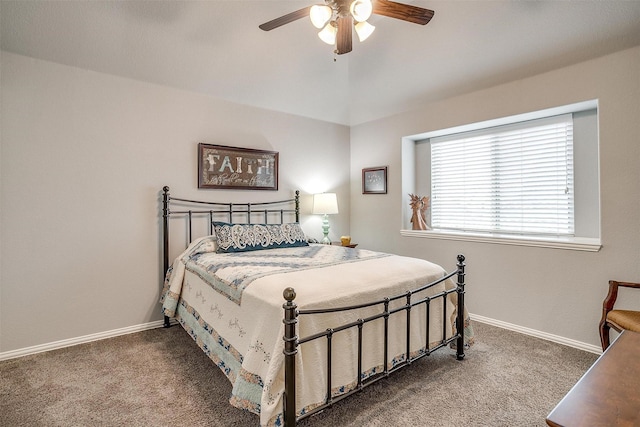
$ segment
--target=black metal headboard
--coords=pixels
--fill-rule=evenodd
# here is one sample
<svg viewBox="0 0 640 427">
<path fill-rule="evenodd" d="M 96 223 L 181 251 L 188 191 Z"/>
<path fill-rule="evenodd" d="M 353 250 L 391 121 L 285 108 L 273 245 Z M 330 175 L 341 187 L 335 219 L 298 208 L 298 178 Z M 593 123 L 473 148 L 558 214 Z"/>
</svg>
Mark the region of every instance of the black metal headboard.
<svg viewBox="0 0 640 427">
<path fill-rule="evenodd" d="M 165 275 L 169 267 L 169 221 L 171 217 L 183 217 L 187 222 L 187 239 L 189 244 L 192 240 L 192 222 L 195 215 L 208 216 L 209 234 L 213 234 L 213 220 L 225 221 L 231 223 L 251 224 L 255 223 L 270 224 L 281 224 L 285 222 L 285 216 L 294 216 L 295 222 L 299 222 L 299 191 L 295 191 L 294 198 L 270 202 L 247 203 L 213 202 L 192 200 L 173 197 L 169 195 L 169 186 L 164 186 L 163 191 L 163 206 L 162 210 L 163 220 L 163 256 L 164 260 L 163 271 Z"/>
</svg>

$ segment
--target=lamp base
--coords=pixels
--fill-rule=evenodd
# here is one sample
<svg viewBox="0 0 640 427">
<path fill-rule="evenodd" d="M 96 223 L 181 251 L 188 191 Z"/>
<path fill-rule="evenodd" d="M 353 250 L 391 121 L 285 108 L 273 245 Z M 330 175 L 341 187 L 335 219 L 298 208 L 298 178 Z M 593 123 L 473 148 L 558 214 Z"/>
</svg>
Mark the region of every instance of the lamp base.
<svg viewBox="0 0 640 427">
<path fill-rule="evenodd" d="M 323 236 L 324 236 L 321 242 L 323 244 L 331 244 L 331 241 L 328 236 L 329 232 L 329 228 L 328 215 L 324 213 L 323 217 L 323 221 L 322 225 L 323 231 Z"/>
</svg>

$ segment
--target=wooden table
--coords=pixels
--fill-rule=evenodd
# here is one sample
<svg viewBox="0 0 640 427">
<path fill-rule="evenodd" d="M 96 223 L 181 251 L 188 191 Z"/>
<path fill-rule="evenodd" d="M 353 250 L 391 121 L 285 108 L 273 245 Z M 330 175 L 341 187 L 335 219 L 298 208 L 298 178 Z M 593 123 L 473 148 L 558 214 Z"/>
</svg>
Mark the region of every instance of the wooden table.
<svg viewBox="0 0 640 427">
<path fill-rule="evenodd" d="M 549 426 L 559 427 L 582 426 L 594 427 L 601 426 L 640 426 L 640 333 L 625 330 L 583 376 L 548 416 L 546 421 Z"/>
<path fill-rule="evenodd" d="M 347 245 L 343 245 L 341 241 L 333 241 L 335 242 L 331 242 L 331 245 L 348 247 L 349 248 L 353 248 L 357 247 L 358 244 L 356 243 L 351 243 Z"/>
</svg>

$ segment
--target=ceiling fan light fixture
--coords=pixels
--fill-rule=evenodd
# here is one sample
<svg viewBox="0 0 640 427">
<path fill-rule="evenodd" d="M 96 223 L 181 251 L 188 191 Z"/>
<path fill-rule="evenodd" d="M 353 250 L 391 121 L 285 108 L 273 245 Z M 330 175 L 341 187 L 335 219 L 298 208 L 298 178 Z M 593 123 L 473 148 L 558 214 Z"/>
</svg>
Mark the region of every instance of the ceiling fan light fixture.
<svg viewBox="0 0 640 427">
<path fill-rule="evenodd" d="M 315 27 L 319 29 L 323 28 L 332 17 L 333 11 L 328 5 L 313 5 L 310 10 L 309 15 L 312 23 Z"/>
<path fill-rule="evenodd" d="M 357 22 L 363 22 L 367 20 L 371 16 L 373 9 L 372 5 L 371 0 L 354 0 L 350 6 L 350 11 L 352 15 Z"/>
<path fill-rule="evenodd" d="M 355 25 L 355 30 L 360 42 L 362 42 L 366 40 L 374 31 L 376 27 L 372 25 L 365 21 L 356 24 Z"/>
<path fill-rule="evenodd" d="M 309 17 L 313 24 L 318 30 L 318 36 L 323 42 L 335 47 L 334 52 L 337 56 L 352 52 L 352 43 L 354 29 L 361 43 L 374 33 L 375 27 L 367 22 L 368 18 L 374 14 L 422 25 L 429 23 L 433 17 L 435 11 L 392 0 L 314 0 L 320 3 L 296 10 L 273 19 L 258 26 L 262 31 L 269 31 L 303 18 Z"/>
<path fill-rule="evenodd" d="M 335 45 L 337 36 L 337 28 L 333 24 L 333 22 L 329 22 L 318 34 L 318 37 L 324 42 L 330 45 Z"/>
</svg>

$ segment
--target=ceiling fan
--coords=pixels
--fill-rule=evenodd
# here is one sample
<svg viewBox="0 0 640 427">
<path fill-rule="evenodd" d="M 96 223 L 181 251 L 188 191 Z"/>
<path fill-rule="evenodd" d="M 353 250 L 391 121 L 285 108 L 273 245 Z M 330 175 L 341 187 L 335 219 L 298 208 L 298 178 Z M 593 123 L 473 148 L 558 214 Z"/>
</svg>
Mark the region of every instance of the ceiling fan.
<svg viewBox="0 0 640 427">
<path fill-rule="evenodd" d="M 284 15 L 260 25 L 259 28 L 265 31 L 269 31 L 309 15 L 314 26 L 322 30 L 317 34 L 326 44 L 335 45 L 335 53 L 341 55 L 352 51 L 352 28 L 354 28 L 360 41 L 364 41 L 373 31 L 375 27 L 366 21 L 372 14 L 380 15 L 398 19 L 409 22 L 424 25 L 428 23 L 434 15 L 434 11 L 411 5 L 399 3 L 389 0 L 324 0 L 325 4 L 312 5 Z"/>
</svg>

